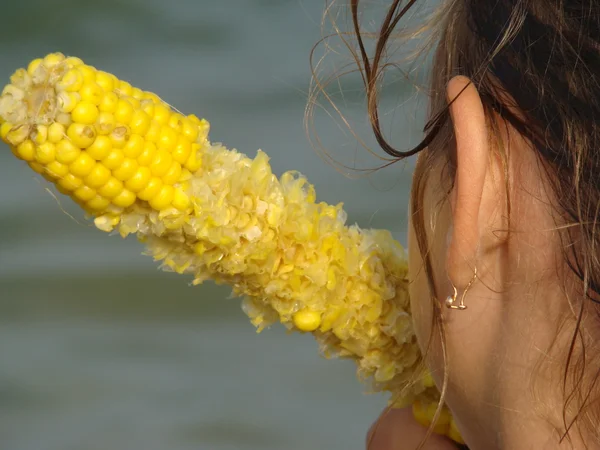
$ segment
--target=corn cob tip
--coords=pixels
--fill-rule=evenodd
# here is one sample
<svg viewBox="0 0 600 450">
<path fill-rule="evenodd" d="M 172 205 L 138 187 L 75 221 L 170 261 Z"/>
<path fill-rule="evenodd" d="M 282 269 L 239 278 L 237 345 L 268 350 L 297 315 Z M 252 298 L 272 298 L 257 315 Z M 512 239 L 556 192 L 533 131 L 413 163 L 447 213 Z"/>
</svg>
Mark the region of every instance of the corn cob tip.
<svg viewBox="0 0 600 450">
<path fill-rule="evenodd" d="M 16 157 L 27 162 L 31 168 L 55 184 L 60 192 L 68 195 L 87 212 L 97 217 L 109 214 L 98 222 L 102 228 L 113 226 L 122 212 L 136 204 L 161 212 L 167 210 L 184 211 L 191 207 L 186 182 L 202 166 L 202 149 L 207 143 L 209 124 L 193 115 L 185 116 L 173 110 L 155 94 L 138 89 L 112 75 L 85 64 L 79 58 L 67 57 L 61 53 L 52 53 L 42 58 L 33 60 L 27 67 L 18 69 L 4 88 L 0 97 L 0 138 L 8 144 Z"/>
</svg>

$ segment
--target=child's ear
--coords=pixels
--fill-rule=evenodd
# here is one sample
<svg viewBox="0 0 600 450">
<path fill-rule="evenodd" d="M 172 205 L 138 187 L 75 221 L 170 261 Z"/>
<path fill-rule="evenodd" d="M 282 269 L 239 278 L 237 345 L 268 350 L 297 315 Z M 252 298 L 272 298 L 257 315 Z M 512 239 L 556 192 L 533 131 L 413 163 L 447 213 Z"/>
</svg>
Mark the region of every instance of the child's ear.
<svg viewBox="0 0 600 450">
<path fill-rule="evenodd" d="M 447 87 L 447 95 L 456 144 L 456 165 L 455 182 L 450 197 L 453 224 L 447 256 L 446 266 L 451 282 L 460 289 L 465 287 L 473 277 L 474 269 L 485 265 L 485 261 L 481 261 L 482 255 L 479 251 L 481 247 L 481 239 L 491 226 L 492 215 L 490 212 L 499 199 L 493 197 L 498 191 L 489 188 L 493 180 L 490 171 L 491 151 L 485 112 L 477 88 L 467 77 L 457 76 L 451 80 Z"/>
</svg>

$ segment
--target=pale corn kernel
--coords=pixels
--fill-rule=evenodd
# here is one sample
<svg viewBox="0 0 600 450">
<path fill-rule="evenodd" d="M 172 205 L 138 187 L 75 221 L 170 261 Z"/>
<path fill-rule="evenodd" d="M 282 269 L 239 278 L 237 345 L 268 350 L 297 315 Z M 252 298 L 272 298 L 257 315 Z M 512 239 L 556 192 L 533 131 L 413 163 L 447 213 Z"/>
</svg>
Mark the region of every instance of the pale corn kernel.
<svg viewBox="0 0 600 450">
<path fill-rule="evenodd" d="M 293 323 L 299 330 L 303 331 L 308 332 L 316 330 L 320 326 L 321 322 L 321 314 L 315 311 L 307 310 L 302 310 L 293 315 Z"/>
<path fill-rule="evenodd" d="M 101 211 L 105 210 L 110 204 L 111 202 L 107 199 L 98 195 L 95 196 L 95 197 L 87 202 L 86 201 L 86 206 L 92 210 Z"/>
<path fill-rule="evenodd" d="M 29 75 L 33 75 L 38 68 L 39 68 L 43 61 L 43 59 L 42 58 L 38 58 L 33 60 L 28 64 L 27 71 Z"/>
<path fill-rule="evenodd" d="M 76 160 L 81 152 L 81 150 L 74 145 L 69 139 L 64 139 L 57 143 L 55 148 L 56 152 L 56 160 L 61 163 L 65 164 L 69 164 Z"/>
<path fill-rule="evenodd" d="M 101 112 L 114 113 L 118 105 L 119 99 L 116 93 L 112 92 L 108 92 L 103 96 L 101 101 L 98 107 Z"/>
<path fill-rule="evenodd" d="M 105 93 L 101 87 L 97 83 L 93 82 L 85 82 L 82 86 L 78 93 L 81 95 L 82 100 L 89 102 L 97 106 L 101 105 L 105 96 Z"/>
<path fill-rule="evenodd" d="M 67 135 L 69 139 L 73 142 L 73 144 L 82 149 L 89 147 L 94 141 L 96 137 L 96 132 L 91 126 L 79 123 L 73 123 L 68 127 L 67 131 Z"/>
<path fill-rule="evenodd" d="M 113 177 L 111 177 L 105 184 L 98 189 L 98 193 L 102 196 L 111 199 L 115 197 L 121 193 L 124 188 L 123 183 L 119 180 Z"/>
<path fill-rule="evenodd" d="M 68 66 L 75 67 L 82 65 L 83 65 L 83 61 L 79 58 L 70 56 L 71 57 L 67 57 L 64 61 L 64 63 L 68 65 Z"/>
<path fill-rule="evenodd" d="M 80 101 L 80 95 L 76 92 L 60 92 L 57 97 L 57 103 L 60 110 L 61 111 L 66 113 L 70 113 Z"/>
<path fill-rule="evenodd" d="M 136 134 L 132 134 L 123 148 L 123 152 L 126 157 L 134 159 L 141 155 L 144 150 L 144 140 L 141 136 Z"/>
<path fill-rule="evenodd" d="M 54 161 L 50 163 L 49 163 L 46 168 L 47 172 L 52 175 L 56 178 L 60 178 L 65 177 L 68 173 L 69 175 L 69 167 L 66 165 L 58 162 L 58 161 Z"/>
<path fill-rule="evenodd" d="M 112 199 L 112 203 L 116 206 L 127 208 L 135 203 L 136 197 L 134 193 L 124 188 L 117 196 Z"/>
<path fill-rule="evenodd" d="M 84 64 L 77 68 L 81 73 L 84 79 L 84 83 L 89 83 L 87 84 L 95 83 L 96 79 L 96 74 L 97 70 L 92 66 L 86 65 Z"/>
<path fill-rule="evenodd" d="M 147 113 L 140 109 L 134 111 L 129 124 L 131 131 L 136 134 L 141 135 L 145 135 L 150 128 L 151 122 L 151 118 Z"/>
<path fill-rule="evenodd" d="M 86 152 L 81 152 L 75 161 L 70 164 L 70 172 L 76 176 L 82 178 L 86 177 L 91 171 L 97 162 L 90 156 Z"/>
<path fill-rule="evenodd" d="M 48 127 L 43 125 L 39 125 L 34 128 L 30 135 L 30 139 L 37 145 L 40 145 L 47 141 L 48 133 Z"/>
<path fill-rule="evenodd" d="M 134 110 L 133 106 L 127 101 L 123 99 L 120 99 L 117 104 L 117 106 L 114 112 L 114 116 L 117 121 L 122 124 L 129 125 L 133 116 Z"/>
<path fill-rule="evenodd" d="M 44 57 L 43 62 L 44 66 L 48 67 L 46 68 L 51 68 L 57 65 L 65 59 L 65 58 L 64 54 L 60 53 L 51 53 Z"/>
<path fill-rule="evenodd" d="M 72 119 L 76 122 L 84 124 L 90 125 L 95 123 L 99 116 L 99 112 L 97 106 L 90 102 L 84 100 L 75 107 L 72 112 Z"/>
<path fill-rule="evenodd" d="M 80 90 L 82 86 L 84 81 L 83 76 L 78 69 L 73 68 L 66 72 L 60 81 L 56 85 L 59 90 L 64 90 L 68 92 L 75 92 Z"/>
<path fill-rule="evenodd" d="M 161 125 L 165 125 L 167 124 L 172 113 L 171 109 L 165 105 L 161 102 L 159 103 L 155 103 L 154 111 L 154 115 L 153 117 L 155 121 Z"/>
<path fill-rule="evenodd" d="M 77 177 L 71 173 L 69 173 L 62 177 L 56 184 L 65 191 L 69 192 L 74 191 L 83 185 L 83 179 Z"/>
<path fill-rule="evenodd" d="M 168 172 L 163 176 L 162 177 L 163 182 L 166 184 L 173 184 L 180 180 L 182 169 L 180 164 L 174 161 L 171 165 L 171 166 Z"/>
<path fill-rule="evenodd" d="M 23 125 L 16 125 L 16 126 L 11 127 L 4 140 L 14 146 L 17 146 L 23 142 L 28 139 L 30 127 Z"/>
<path fill-rule="evenodd" d="M 167 150 L 159 149 L 154 153 L 154 157 L 149 167 L 153 175 L 160 177 L 165 176 L 171 168 L 173 162 L 173 158 Z"/>
<path fill-rule="evenodd" d="M 83 202 L 86 202 L 95 198 L 97 194 L 95 190 L 85 185 L 83 185 L 75 189 L 73 193 L 73 197 Z"/>
<path fill-rule="evenodd" d="M 122 150 L 117 148 L 112 148 L 111 145 L 111 149 L 108 153 L 106 157 L 102 160 L 102 164 L 110 170 L 114 171 L 120 168 L 125 160 L 124 154 Z"/>
<path fill-rule="evenodd" d="M 181 136 L 180 137 L 177 144 L 175 148 L 172 152 L 173 159 L 183 165 L 188 159 L 192 151 L 191 144 L 185 137 Z"/>
<path fill-rule="evenodd" d="M 136 172 L 139 166 L 136 160 L 128 158 L 124 158 L 121 164 L 117 168 L 113 169 L 113 173 L 114 177 L 121 181 L 129 180 Z"/>
<path fill-rule="evenodd" d="M 116 148 L 122 148 L 126 145 L 129 131 L 125 126 L 117 126 L 109 136 L 112 145 Z"/>
<path fill-rule="evenodd" d="M 85 177 L 84 182 L 88 186 L 96 189 L 102 186 L 110 180 L 111 176 L 111 171 L 107 167 L 100 163 L 96 163 L 96 164 L 88 175 Z"/>
<path fill-rule="evenodd" d="M 177 133 L 170 127 L 164 124 L 161 128 L 157 145 L 159 148 L 163 148 L 169 150 L 173 149 L 177 143 L 178 137 Z"/>
<path fill-rule="evenodd" d="M 111 133 L 115 129 L 116 125 L 116 121 L 114 117 L 111 113 L 105 112 L 100 112 L 97 120 L 95 126 L 97 132 L 102 135 L 107 135 Z"/>
<path fill-rule="evenodd" d="M 114 87 L 115 87 L 113 77 L 109 73 L 102 71 L 98 71 L 96 74 L 96 82 L 105 92 L 109 92 L 113 91 Z"/>
<path fill-rule="evenodd" d="M 151 178 L 151 172 L 149 168 L 145 167 L 139 167 L 134 174 L 129 179 L 125 181 L 125 186 L 130 190 L 134 192 L 138 192 L 144 189 L 147 185 Z"/>
<path fill-rule="evenodd" d="M 135 110 L 141 110 L 141 103 L 139 100 L 132 97 L 128 97 L 127 100 L 133 108 L 135 112 Z"/>
<path fill-rule="evenodd" d="M 64 139 L 66 135 L 66 131 L 65 127 L 61 124 L 56 122 L 51 124 L 48 128 L 47 137 L 49 141 L 55 144 L 59 143 Z"/>
<path fill-rule="evenodd" d="M 148 166 L 153 162 L 154 156 L 157 151 L 156 145 L 154 143 L 146 141 L 144 145 L 143 152 L 138 156 L 137 160 L 140 165 L 144 166 Z"/>
<path fill-rule="evenodd" d="M 55 145 L 49 142 L 46 142 L 42 144 L 37 146 L 36 147 L 35 160 L 41 164 L 46 165 L 54 161 L 56 153 L 55 150 Z"/>
<path fill-rule="evenodd" d="M 17 146 L 16 151 L 17 156 L 21 159 L 25 161 L 33 161 L 35 158 L 35 147 L 34 143 L 30 140 L 26 140 Z"/>
<path fill-rule="evenodd" d="M 144 189 L 137 194 L 138 198 L 142 200 L 148 201 L 157 195 L 161 190 L 163 186 L 163 183 L 161 179 L 156 177 L 152 177 Z"/>
<path fill-rule="evenodd" d="M 159 211 L 164 209 L 170 206 L 173 200 L 174 194 L 174 190 L 173 186 L 167 185 L 163 185 L 158 193 L 148 201 L 151 207 Z"/>
</svg>

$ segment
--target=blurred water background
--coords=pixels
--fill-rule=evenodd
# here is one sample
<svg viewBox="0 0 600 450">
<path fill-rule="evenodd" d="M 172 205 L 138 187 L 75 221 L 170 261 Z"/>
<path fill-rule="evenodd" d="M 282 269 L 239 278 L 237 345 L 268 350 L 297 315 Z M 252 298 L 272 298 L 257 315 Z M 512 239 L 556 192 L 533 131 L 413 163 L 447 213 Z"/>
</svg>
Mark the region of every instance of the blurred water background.
<svg viewBox="0 0 600 450">
<path fill-rule="evenodd" d="M 366 395 L 350 361 L 324 361 L 310 336 L 288 335 L 278 326 L 257 335 L 228 290 L 209 284 L 191 288 L 186 277 L 160 272 L 134 239 L 125 240 L 98 232 L 63 198 L 60 207 L 44 183 L 2 145 L 0 156 L 0 450 L 254 450 L 363 449 L 365 432 L 386 402 L 383 395 Z M 0 78 L 4 84 L 12 72 L 32 59 L 56 50 L 75 55 L 144 89 L 154 91 L 181 110 L 208 118 L 212 124 L 211 138 L 253 156 L 259 147 L 269 154 L 276 173 L 293 168 L 305 173 L 316 187 L 320 200 L 345 203 L 351 224 L 389 229 L 404 244 L 411 165 L 396 165 L 368 178 L 350 179 L 335 171 L 312 150 L 302 125 L 310 76 L 308 53 L 321 34 L 322 0 L 101 0 L 12 0 L 3 2 L 0 29 Z M 411 83 L 396 82 L 393 113 L 413 119 L 395 121 L 394 133 L 406 147 L 421 135 L 423 106 L 411 98 Z M 334 150 L 362 153 L 353 138 L 330 122 L 319 128 L 325 143 Z M 346 97 L 339 97 L 364 125 L 364 105 L 350 88 Z"/>
</svg>

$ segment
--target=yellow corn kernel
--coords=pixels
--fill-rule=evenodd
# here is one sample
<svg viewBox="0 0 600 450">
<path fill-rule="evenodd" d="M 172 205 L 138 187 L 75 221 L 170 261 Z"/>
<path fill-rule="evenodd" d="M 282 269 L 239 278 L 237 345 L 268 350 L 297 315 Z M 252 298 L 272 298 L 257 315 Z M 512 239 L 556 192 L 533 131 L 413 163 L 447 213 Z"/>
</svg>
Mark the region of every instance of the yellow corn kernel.
<svg viewBox="0 0 600 450">
<path fill-rule="evenodd" d="M 97 84 L 92 82 L 85 82 L 79 91 L 82 100 L 86 101 L 95 105 L 98 106 L 102 104 L 105 94 L 101 87 Z"/>
<path fill-rule="evenodd" d="M 110 74 L 103 71 L 98 71 L 96 74 L 96 82 L 105 92 L 109 92 L 113 91 L 114 87 L 114 82 L 113 78 Z"/>
<path fill-rule="evenodd" d="M 82 149 L 89 147 L 94 141 L 96 137 L 96 133 L 92 126 L 79 123 L 73 123 L 68 127 L 67 131 L 67 135 L 69 139 L 73 142 L 73 144 Z"/>
<path fill-rule="evenodd" d="M 138 100 L 139 100 L 143 99 L 144 95 L 143 91 L 141 89 L 134 87 L 133 86 L 131 92 L 130 96 Z"/>
<path fill-rule="evenodd" d="M 83 61 L 80 58 L 71 56 L 69 57 L 68 57 L 63 61 L 67 64 L 72 67 L 77 67 L 83 65 Z"/>
<path fill-rule="evenodd" d="M 77 177 L 71 173 L 69 173 L 64 176 L 57 182 L 57 186 L 63 190 L 69 192 L 74 191 L 83 185 L 83 179 Z"/>
<path fill-rule="evenodd" d="M 84 183 L 88 186 L 94 188 L 98 188 L 102 186 L 110 180 L 111 176 L 111 171 L 107 167 L 100 163 L 96 163 L 96 164 L 91 171 L 84 180 Z"/>
<path fill-rule="evenodd" d="M 175 130 L 168 126 L 164 124 L 161 128 L 157 145 L 159 148 L 163 148 L 169 150 L 173 149 L 177 143 L 178 136 Z"/>
<path fill-rule="evenodd" d="M 293 316 L 293 323 L 299 330 L 303 331 L 308 332 L 316 330 L 320 326 L 321 322 L 321 314 L 315 311 L 310 310 L 306 309 L 298 312 Z"/>
<path fill-rule="evenodd" d="M 56 178 L 61 178 L 66 176 L 69 172 L 69 168 L 67 165 L 60 163 L 56 161 L 53 161 L 46 166 L 46 170 L 48 173 L 52 175 Z"/>
<path fill-rule="evenodd" d="M 39 174 L 41 174 L 45 172 L 45 167 L 42 165 L 34 161 L 32 161 L 27 163 L 30 168 L 35 172 Z"/>
<path fill-rule="evenodd" d="M 174 190 L 173 186 L 167 185 L 163 185 L 158 193 L 148 201 L 151 207 L 159 211 L 165 209 L 170 206 L 173 200 L 174 196 Z"/>
<path fill-rule="evenodd" d="M 447 436 L 451 439 L 459 444 L 464 445 L 465 443 L 460 433 L 454 420 L 452 419 L 451 418 L 449 425 Z"/>
<path fill-rule="evenodd" d="M 119 93 L 119 95 L 128 97 L 131 96 L 132 92 L 132 87 L 130 83 L 120 80 L 122 81 L 119 81 L 117 89 Z"/>
<path fill-rule="evenodd" d="M 191 143 L 195 142 L 199 134 L 198 126 L 191 121 L 187 118 L 184 118 L 182 122 L 182 133 Z"/>
<path fill-rule="evenodd" d="M 124 188 L 123 183 L 119 180 L 113 177 L 109 177 L 111 178 L 102 186 L 98 188 L 98 193 L 102 196 L 111 199 L 119 195 Z"/>
<path fill-rule="evenodd" d="M 61 124 L 56 122 L 51 124 L 48 128 L 47 139 L 52 143 L 56 144 L 63 140 L 66 135 L 65 127 Z"/>
<path fill-rule="evenodd" d="M 103 97 L 98 107 L 101 112 L 114 113 L 118 105 L 119 99 L 116 93 L 112 92 L 107 92 Z"/>
<path fill-rule="evenodd" d="M 171 166 L 168 172 L 163 176 L 162 177 L 163 182 L 166 184 L 173 184 L 177 182 L 180 178 L 181 177 L 182 169 L 180 164 L 174 161 L 171 165 Z"/>
<path fill-rule="evenodd" d="M 133 106 L 126 100 L 120 99 L 117 104 L 116 108 L 114 112 L 114 116 L 117 121 L 122 124 L 129 125 L 133 116 L 134 110 Z"/>
<path fill-rule="evenodd" d="M 61 53 L 51 53 L 46 56 L 43 60 L 44 66 L 48 67 L 46 68 L 51 68 L 55 66 L 61 62 L 65 59 L 65 56 Z"/>
<path fill-rule="evenodd" d="M 102 164 L 110 170 L 114 171 L 120 168 L 125 160 L 125 157 L 122 150 L 114 148 L 110 151 L 106 157 L 102 160 Z"/>
<path fill-rule="evenodd" d="M 145 135 L 150 128 L 151 123 L 151 119 L 149 115 L 141 109 L 138 109 L 133 112 L 129 125 L 132 133 L 140 135 Z"/>
<path fill-rule="evenodd" d="M 136 195 L 132 192 L 124 188 L 119 194 L 112 199 L 112 203 L 116 206 L 126 208 L 130 206 L 134 203 L 136 199 Z"/>
<path fill-rule="evenodd" d="M 55 148 L 56 152 L 56 160 L 61 163 L 65 164 L 69 164 L 73 162 L 77 159 L 81 152 L 81 150 L 74 145 L 69 139 L 64 139 L 57 143 Z"/>
<path fill-rule="evenodd" d="M 145 135 L 145 139 L 149 142 L 153 143 L 158 142 L 160 135 L 162 127 L 158 122 L 154 121 L 152 121 L 148 130 Z"/>
<path fill-rule="evenodd" d="M 84 100 L 75 107 L 72 112 L 72 119 L 76 122 L 89 125 L 95 123 L 98 118 L 99 114 L 98 108 L 94 104 Z"/>
<path fill-rule="evenodd" d="M 190 155 L 192 150 L 191 143 L 184 136 L 180 136 L 177 144 L 175 148 L 172 152 L 173 159 L 183 165 L 188 159 Z"/>
<path fill-rule="evenodd" d="M 75 92 L 80 90 L 82 86 L 84 81 L 83 76 L 78 69 L 72 69 L 67 72 L 57 84 L 57 88 L 60 90 L 64 90 L 68 92 Z"/>
<path fill-rule="evenodd" d="M 35 160 L 42 165 L 46 165 L 54 161 L 56 153 L 55 150 L 55 145 L 49 142 L 44 143 L 36 147 Z"/>
<path fill-rule="evenodd" d="M 186 169 L 193 173 L 200 169 L 202 166 L 202 162 L 201 158 L 197 156 L 200 148 L 199 144 L 192 144 L 192 150 L 188 159 L 185 164 Z"/>
<path fill-rule="evenodd" d="M 31 140 L 27 140 L 18 145 L 16 149 L 16 153 L 19 158 L 25 161 L 33 161 L 35 158 L 35 153 L 36 151 L 35 146 Z"/>
<path fill-rule="evenodd" d="M 105 112 L 100 112 L 96 122 L 95 127 L 98 133 L 102 135 L 107 135 L 113 132 L 116 126 L 116 121 L 114 117 L 111 113 Z"/>
<path fill-rule="evenodd" d="M 152 162 L 154 160 L 154 156 L 157 151 L 157 149 L 154 143 L 146 141 L 144 145 L 143 152 L 138 156 L 137 160 L 140 165 L 145 166 L 149 166 Z"/>
<path fill-rule="evenodd" d="M 78 177 L 83 178 L 87 176 L 92 170 L 96 163 L 94 159 L 85 152 L 81 152 L 75 161 L 69 166 L 72 174 Z"/>
<path fill-rule="evenodd" d="M 143 138 L 140 135 L 134 134 L 129 137 L 129 139 L 123 148 L 123 152 L 126 157 L 134 159 L 141 155 L 144 150 L 144 145 L 145 143 Z"/>
<path fill-rule="evenodd" d="M 5 141 L 9 133 L 12 129 L 14 125 L 12 123 L 8 122 L 4 122 L 0 127 L 0 138 Z"/>
<path fill-rule="evenodd" d="M 181 188 L 177 188 L 174 190 L 174 194 L 172 202 L 173 207 L 183 211 L 184 210 L 190 205 L 190 200 L 187 194 L 185 194 Z"/>
<path fill-rule="evenodd" d="M 148 201 L 156 196 L 161 190 L 163 186 L 163 183 L 161 179 L 156 177 L 152 177 L 144 189 L 136 195 L 142 200 Z"/>
<path fill-rule="evenodd" d="M 153 175 L 160 177 L 165 176 L 171 168 L 173 162 L 173 158 L 170 153 L 166 150 L 162 149 L 158 149 L 154 154 L 154 158 L 152 162 L 149 167 Z"/>
<path fill-rule="evenodd" d="M 121 164 L 115 169 L 113 169 L 113 174 L 118 180 L 123 181 L 130 179 L 136 172 L 139 166 L 135 160 L 128 158 L 124 158 Z"/>
<path fill-rule="evenodd" d="M 134 192 L 138 192 L 144 189 L 147 185 L 150 180 L 151 176 L 151 172 L 149 168 L 145 167 L 139 167 L 131 178 L 130 178 L 125 182 L 125 186 L 130 190 Z"/>
<path fill-rule="evenodd" d="M 102 196 L 96 195 L 96 196 L 87 202 L 86 201 L 86 205 L 89 209 L 93 210 L 102 211 L 106 209 L 110 204 L 110 201 Z"/>
<path fill-rule="evenodd" d="M 172 113 L 170 109 L 164 104 L 159 102 L 160 103 L 155 103 L 154 108 L 154 119 L 158 124 L 163 125 L 167 124 Z"/>
<path fill-rule="evenodd" d="M 83 202 L 86 202 L 95 198 L 97 194 L 95 190 L 85 185 L 83 185 L 74 190 L 73 195 L 75 198 Z"/>
<path fill-rule="evenodd" d="M 98 161 L 105 159 L 110 154 L 113 149 L 111 140 L 106 136 L 101 135 L 97 137 L 93 144 L 86 149 L 86 153 L 93 158 Z"/>
<path fill-rule="evenodd" d="M 78 69 L 82 75 L 84 80 L 84 83 L 91 84 L 91 83 L 95 83 L 96 79 L 96 72 L 97 72 L 95 68 L 91 66 L 83 64 Z"/>
<path fill-rule="evenodd" d="M 143 111 L 152 119 L 154 116 L 155 104 L 152 100 L 146 99 L 144 99 L 140 101 L 140 106 L 142 111 Z"/>
</svg>

